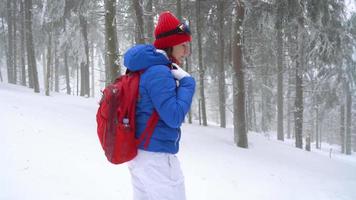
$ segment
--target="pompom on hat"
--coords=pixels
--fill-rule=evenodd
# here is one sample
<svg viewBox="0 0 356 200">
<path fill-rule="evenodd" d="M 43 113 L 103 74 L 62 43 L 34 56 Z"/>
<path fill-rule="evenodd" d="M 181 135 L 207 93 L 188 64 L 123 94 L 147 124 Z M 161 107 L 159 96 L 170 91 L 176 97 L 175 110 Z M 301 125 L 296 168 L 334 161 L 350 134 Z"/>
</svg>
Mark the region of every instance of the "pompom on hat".
<svg viewBox="0 0 356 200">
<path fill-rule="evenodd" d="M 189 28 L 186 24 L 180 22 L 171 12 L 167 11 L 161 13 L 159 17 L 157 25 L 156 25 L 154 33 L 155 37 L 154 46 L 158 49 L 163 49 L 175 46 L 176 45 L 186 42 L 190 42 L 191 41 L 191 37 L 190 33 Z"/>
</svg>

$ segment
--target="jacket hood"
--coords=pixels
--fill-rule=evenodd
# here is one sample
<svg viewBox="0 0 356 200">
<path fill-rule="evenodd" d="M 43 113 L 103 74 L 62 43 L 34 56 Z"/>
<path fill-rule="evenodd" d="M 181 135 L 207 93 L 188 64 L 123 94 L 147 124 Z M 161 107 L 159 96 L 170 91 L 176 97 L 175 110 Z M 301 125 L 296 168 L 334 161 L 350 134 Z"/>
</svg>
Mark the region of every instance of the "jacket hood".
<svg viewBox="0 0 356 200">
<path fill-rule="evenodd" d="M 158 50 L 152 45 L 148 45 L 140 44 L 142 45 L 137 45 L 129 49 L 124 55 L 124 65 L 131 71 L 136 71 L 146 69 L 154 65 L 167 65 L 171 63 L 165 54 L 162 50 Z"/>
</svg>

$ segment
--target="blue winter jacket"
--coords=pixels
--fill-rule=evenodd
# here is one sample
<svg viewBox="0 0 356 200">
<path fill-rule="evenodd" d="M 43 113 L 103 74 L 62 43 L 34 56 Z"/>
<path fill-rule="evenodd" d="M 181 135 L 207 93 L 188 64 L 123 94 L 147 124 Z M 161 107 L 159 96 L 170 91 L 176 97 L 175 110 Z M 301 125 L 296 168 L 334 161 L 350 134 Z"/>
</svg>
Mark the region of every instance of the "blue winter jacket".
<svg viewBox="0 0 356 200">
<path fill-rule="evenodd" d="M 131 71 L 145 70 L 140 79 L 139 90 L 139 98 L 136 107 L 136 136 L 138 139 L 146 126 L 148 120 L 152 114 L 154 108 L 158 113 L 160 118 L 158 123 L 155 128 L 148 147 L 147 151 L 171 153 L 174 154 L 178 152 L 181 133 L 180 128 L 185 116 L 190 108 L 195 89 L 195 80 L 191 77 L 185 77 L 179 81 L 179 87 L 177 84 L 168 66 L 171 63 L 163 53 L 157 52 L 154 46 L 150 45 L 138 45 L 129 49 L 124 56 L 124 65 Z M 143 149 L 143 142 L 139 147 L 139 149 Z"/>
</svg>

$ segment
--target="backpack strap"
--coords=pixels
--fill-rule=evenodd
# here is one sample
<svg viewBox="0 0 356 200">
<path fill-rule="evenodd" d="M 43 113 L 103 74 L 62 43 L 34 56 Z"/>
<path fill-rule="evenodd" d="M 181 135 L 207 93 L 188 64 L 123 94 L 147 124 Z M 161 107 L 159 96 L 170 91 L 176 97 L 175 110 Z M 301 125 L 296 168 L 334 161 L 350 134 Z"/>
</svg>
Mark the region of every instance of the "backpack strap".
<svg viewBox="0 0 356 200">
<path fill-rule="evenodd" d="M 143 132 L 140 136 L 137 142 L 137 146 L 138 146 L 143 142 L 141 141 L 145 140 L 144 147 L 144 149 L 147 149 L 151 138 L 155 128 L 159 120 L 159 116 L 156 110 L 154 110 L 150 118 L 148 119 L 146 128 L 145 128 Z M 145 71 L 147 69 L 143 69 L 138 71 L 141 76 Z M 167 67 L 171 69 L 171 64 L 170 62 L 167 66 Z M 128 73 L 131 71 L 127 70 L 126 73 Z"/>
<path fill-rule="evenodd" d="M 147 149 L 151 138 L 155 128 L 158 122 L 159 118 L 159 116 L 155 109 L 154 111 L 149 119 L 147 123 L 147 125 L 143 132 L 140 136 L 138 140 L 137 145 L 138 146 L 143 142 L 141 141 L 145 140 L 144 147 L 144 149 Z"/>
</svg>

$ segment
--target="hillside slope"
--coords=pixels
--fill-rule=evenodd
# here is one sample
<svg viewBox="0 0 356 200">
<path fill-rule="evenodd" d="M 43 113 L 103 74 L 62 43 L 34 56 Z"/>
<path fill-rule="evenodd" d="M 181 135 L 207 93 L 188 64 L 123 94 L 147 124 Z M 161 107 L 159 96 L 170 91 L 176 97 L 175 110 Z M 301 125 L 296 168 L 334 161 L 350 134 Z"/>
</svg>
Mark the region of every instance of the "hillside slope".
<svg viewBox="0 0 356 200">
<path fill-rule="evenodd" d="M 109 164 L 106 160 L 97 138 L 95 117 L 97 106 L 97 100 L 57 94 L 47 97 L 42 94 L 35 94 L 30 90 L 22 87 L 0 83 L 0 200 L 44 200 L 53 199 L 80 200 L 115 199 L 125 200 L 132 199 L 130 176 L 126 165 L 117 166 Z M 318 152 L 308 152 L 295 148 L 288 142 L 282 142 L 266 138 L 262 134 L 254 133 L 249 133 L 249 149 L 237 148 L 233 142 L 233 130 L 210 126 L 206 127 L 184 124 L 179 156 L 185 176 L 187 195 L 188 199 L 214 200 L 222 199 L 273 200 L 299 199 L 308 200 L 327 200 L 331 199 L 352 200 L 356 199 L 356 155 L 349 156 L 341 155 L 335 150 L 330 158 L 328 153 Z"/>
</svg>

